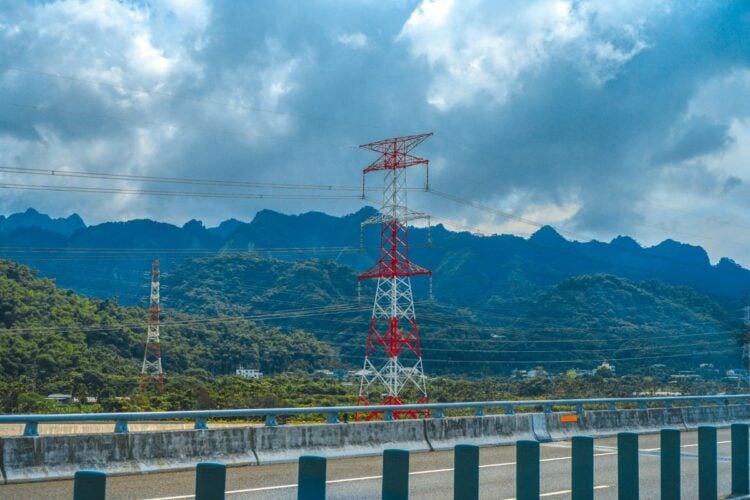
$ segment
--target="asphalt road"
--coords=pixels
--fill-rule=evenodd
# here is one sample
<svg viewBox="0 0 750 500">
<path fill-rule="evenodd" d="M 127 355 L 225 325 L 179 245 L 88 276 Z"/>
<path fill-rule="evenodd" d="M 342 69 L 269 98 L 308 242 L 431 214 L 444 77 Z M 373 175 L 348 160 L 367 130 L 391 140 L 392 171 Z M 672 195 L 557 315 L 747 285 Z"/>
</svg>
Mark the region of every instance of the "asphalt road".
<svg viewBox="0 0 750 500">
<path fill-rule="evenodd" d="M 297 464 L 233 467 L 227 470 L 227 499 L 296 499 Z M 328 460 L 328 499 L 380 499 L 382 460 L 379 456 L 359 458 Z M 108 499 L 151 499 L 172 500 L 192 498 L 194 487 L 194 472 L 177 472 L 108 478 Z M 412 453 L 410 460 L 410 499 L 453 499 L 453 456 L 452 452 Z M 480 492 L 482 498 L 509 499 L 515 496 L 515 446 L 480 449 Z M 562 441 L 541 445 L 541 490 L 543 498 L 570 498 L 570 442 Z M 603 438 L 595 440 L 595 498 L 608 499 L 617 497 L 617 458 L 615 438 Z M 649 434 L 640 436 L 640 485 L 641 499 L 659 498 L 659 434 Z M 13 499 L 72 498 L 73 481 L 51 481 L 0 486 L 0 499 Z M 682 437 L 682 490 L 684 499 L 698 499 L 697 436 L 696 432 L 683 432 Z M 728 428 L 718 431 L 719 497 L 730 493 L 730 440 Z"/>
</svg>

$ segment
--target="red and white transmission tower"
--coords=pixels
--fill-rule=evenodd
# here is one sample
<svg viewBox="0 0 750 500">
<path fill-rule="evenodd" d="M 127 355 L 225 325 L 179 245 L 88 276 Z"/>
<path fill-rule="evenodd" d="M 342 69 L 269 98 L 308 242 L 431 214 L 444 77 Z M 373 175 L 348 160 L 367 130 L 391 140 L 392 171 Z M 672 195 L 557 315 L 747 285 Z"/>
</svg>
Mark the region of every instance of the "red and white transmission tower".
<svg viewBox="0 0 750 500">
<path fill-rule="evenodd" d="M 408 222 L 417 219 L 428 219 L 426 215 L 407 209 L 406 168 L 419 165 L 428 165 L 428 160 L 411 155 L 410 151 L 433 134 L 431 133 L 388 139 L 359 146 L 380 154 L 379 158 L 363 170 L 363 175 L 378 171 L 384 171 L 384 184 L 383 201 L 379 212 L 362 223 L 381 225 L 379 259 L 372 268 L 358 276 L 358 280 L 377 279 L 377 286 L 367 340 L 364 364 L 359 391 L 359 404 L 365 405 L 369 404 L 368 396 L 373 390 L 380 389 L 383 404 L 392 405 L 403 404 L 402 390 L 407 387 L 416 389 L 420 402 L 427 402 L 427 392 L 422 360 L 418 326 L 416 318 L 410 277 L 420 275 L 432 276 L 430 271 L 409 261 Z M 379 361 L 373 359 L 382 345 L 387 359 L 381 366 Z"/>
<path fill-rule="evenodd" d="M 150 294 L 150 306 L 148 312 L 148 324 L 147 337 L 141 374 L 140 385 L 141 392 L 145 390 L 152 379 L 160 393 L 163 389 L 164 377 L 162 366 L 160 342 L 160 267 L 159 260 L 155 259 L 152 263 Z"/>
</svg>

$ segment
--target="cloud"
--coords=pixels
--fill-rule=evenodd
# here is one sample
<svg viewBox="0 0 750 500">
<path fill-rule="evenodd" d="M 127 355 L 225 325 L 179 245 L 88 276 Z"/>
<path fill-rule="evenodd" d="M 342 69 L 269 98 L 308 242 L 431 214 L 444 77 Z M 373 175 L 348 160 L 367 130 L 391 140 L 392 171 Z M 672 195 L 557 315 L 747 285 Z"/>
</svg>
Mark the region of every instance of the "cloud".
<svg viewBox="0 0 750 500">
<path fill-rule="evenodd" d="M 433 72 L 433 80 L 428 92 L 428 101 L 440 110 L 448 110 L 457 105 L 469 104 L 483 97 L 501 105 L 515 92 L 522 92 L 524 76 L 541 70 L 551 59 L 564 59 L 579 69 L 581 76 L 594 85 L 601 85 L 618 75 L 620 68 L 648 46 L 643 31 L 649 17 L 660 15 L 667 10 L 663 2 L 606 2 L 547 0 L 532 2 L 521 1 L 499 2 L 474 0 L 463 2 L 448 0 L 425 0 L 413 13 L 398 37 L 407 42 L 411 56 L 427 60 Z"/>
<path fill-rule="evenodd" d="M 703 231 L 711 251 L 750 261 L 750 252 L 730 244 L 723 226 L 713 223 L 722 210 L 740 219 L 750 212 L 748 152 L 750 148 L 750 46 L 747 2 L 598 1 L 488 0 L 401 2 L 304 2 L 291 9 L 282 2 L 61 0 L 0 4 L 0 164 L 160 176 L 359 186 L 362 168 L 374 158 L 352 146 L 387 137 L 432 131 L 436 134 L 415 152 L 431 160 L 431 185 L 484 204 L 603 239 L 627 233 L 644 242 Z M 198 217 L 211 224 L 230 217 L 247 220 L 262 207 L 297 213 L 311 209 L 342 213 L 358 209 L 362 200 L 212 199 L 7 191 L 0 198 L 0 213 L 34 207 L 60 217 L 76 210 L 91 222 L 130 217 L 150 217 L 180 223 Z M 487 229 L 522 231 L 521 227 L 420 192 L 408 197 L 414 208 Z M 60 183 L 65 181 L 0 173 L 0 182 Z M 130 182 L 116 186 L 153 189 L 179 187 Z M 423 171 L 409 171 L 409 185 L 421 186 Z M 93 180 L 67 180 L 68 184 L 105 185 Z M 367 186 L 378 186 L 381 181 L 372 177 Z"/>
<path fill-rule="evenodd" d="M 337 37 L 337 41 L 342 45 L 356 49 L 364 49 L 369 47 L 369 42 L 368 38 L 364 33 L 358 32 L 354 32 L 352 33 L 346 33 L 342 34 Z"/>
</svg>

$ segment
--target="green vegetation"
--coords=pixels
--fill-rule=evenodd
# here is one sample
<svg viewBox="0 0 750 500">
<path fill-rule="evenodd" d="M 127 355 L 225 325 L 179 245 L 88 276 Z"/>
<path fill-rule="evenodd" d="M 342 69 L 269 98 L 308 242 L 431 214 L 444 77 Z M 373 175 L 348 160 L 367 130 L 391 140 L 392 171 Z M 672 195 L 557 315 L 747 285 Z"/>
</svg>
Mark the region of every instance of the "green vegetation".
<svg viewBox="0 0 750 500">
<path fill-rule="evenodd" d="M 474 377 L 508 375 L 515 369 L 529 369 L 541 364 L 554 373 L 572 367 L 593 369 L 605 360 L 614 363 L 620 373 L 635 373 L 654 364 L 663 363 L 675 370 L 695 370 L 702 362 L 729 369 L 740 365 L 739 334 L 742 328 L 736 314 L 731 314 L 718 303 L 689 287 L 668 285 L 652 280 L 639 283 L 609 275 L 599 275 L 571 277 L 548 287 L 516 287 L 513 297 L 494 295 L 470 308 L 439 302 L 419 301 L 417 309 L 427 374 Z M 356 306 L 356 274 L 353 269 L 327 261 L 284 261 L 243 254 L 185 260 L 172 271 L 168 279 L 168 300 L 172 307 L 195 314 L 221 315 L 225 314 L 252 315 L 295 310 L 301 304 L 315 307 Z M 372 289 L 367 287 L 364 291 L 360 311 L 348 310 L 343 314 L 285 315 L 265 322 L 285 328 L 301 328 L 339 350 L 343 362 L 358 366 L 366 332 Z M 470 288 L 476 285 L 469 281 L 461 286 Z"/>
<path fill-rule="evenodd" d="M 167 375 L 164 393 L 139 393 L 137 386 L 145 336 L 146 310 L 136 307 L 122 307 L 114 300 L 90 300 L 56 287 L 53 281 L 38 278 L 30 268 L 0 260 L 0 412 L 137 411 L 253 407 L 355 405 L 357 380 L 312 376 L 314 369 L 354 369 L 360 365 L 372 290 L 365 289 L 362 305 L 356 302 L 356 277 L 353 269 L 328 261 L 283 261 L 244 254 L 187 260 L 170 273 L 163 296 L 167 311 L 162 319 L 163 358 Z M 669 378 L 680 369 L 696 370 L 699 363 L 713 363 L 717 369 L 739 366 L 738 324 L 736 318 L 717 303 L 690 288 L 665 285 L 654 280 L 638 283 L 607 275 L 572 277 L 549 287 L 518 289 L 514 298 L 495 296 L 471 309 L 424 301 L 418 304 L 426 372 L 430 376 L 429 391 L 432 401 L 443 401 L 622 396 L 661 391 L 688 393 L 734 392 L 740 389 L 714 375 L 714 381 L 697 378 Z M 601 371 L 592 377 L 577 376 L 573 368 L 596 368 L 603 360 L 616 364 L 618 376 Z M 67 393 L 81 401 L 95 396 L 97 403 L 60 405 L 43 397 L 51 393 Z M 239 365 L 260 369 L 267 377 L 250 381 L 232 375 Z M 511 372 L 542 366 L 553 375 L 511 379 Z M 653 364 L 667 365 L 654 371 Z"/>
<path fill-rule="evenodd" d="M 137 307 L 123 308 L 110 299 L 105 301 L 84 299 L 69 291 L 57 289 L 52 281 L 38 278 L 28 268 L 6 261 L 0 261 L 0 388 L 2 411 L 44 411 L 53 404 L 39 396 L 51 393 L 68 393 L 81 400 L 86 396 L 96 397 L 107 405 L 122 404 L 118 398 L 135 394 L 145 338 L 146 311 Z M 201 386 L 198 381 L 233 372 L 240 365 L 255 367 L 268 374 L 288 372 L 306 373 L 319 368 L 334 368 L 338 366 L 334 350 L 301 330 L 285 332 L 272 328 L 263 328 L 240 318 L 206 319 L 172 311 L 164 317 L 162 330 L 164 366 L 168 374 L 168 395 L 157 404 L 173 409 L 194 407 L 198 399 L 183 395 Z"/>
</svg>

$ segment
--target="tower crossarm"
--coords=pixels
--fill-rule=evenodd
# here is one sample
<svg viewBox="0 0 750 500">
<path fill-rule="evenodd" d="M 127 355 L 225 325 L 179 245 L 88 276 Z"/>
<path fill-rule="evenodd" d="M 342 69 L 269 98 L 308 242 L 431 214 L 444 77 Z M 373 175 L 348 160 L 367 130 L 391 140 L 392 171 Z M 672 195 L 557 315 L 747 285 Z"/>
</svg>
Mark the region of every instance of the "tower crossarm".
<svg viewBox="0 0 750 500">
<path fill-rule="evenodd" d="M 411 210 L 405 207 L 399 207 L 399 212 L 401 216 L 397 221 L 399 224 L 404 225 L 411 221 L 418 220 L 429 220 L 430 216 L 424 213 Z M 361 226 L 370 225 L 374 225 L 391 224 L 394 220 L 392 215 L 387 213 L 377 213 L 361 222 Z"/>
<path fill-rule="evenodd" d="M 412 155 L 408 153 L 426 139 L 432 135 L 432 133 L 427 133 L 415 135 L 388 139 L 367 144 L 361 145 L 360 148 L 370 150 L 379 153 L 379 157 L 363 170 L 365 174 L 370 172 L 386 170 L 402 169 L 418 165 L 428 165 L 429 161 L 425 159 Z"/>
<path fill-rule="evenodd" d="M 398 261 L 394 263 L 388 262 L 384 259 L 381 259 L 368 270 L 357 276 L 359 280 L 379 278 L 409 277 L 422 275 L 431 276 L 433 272 L 416 264 L 406 261 Z"/>
</svg>

